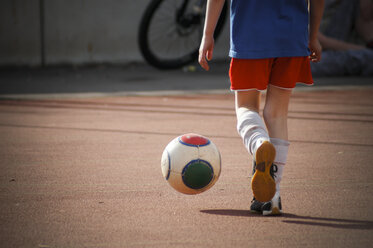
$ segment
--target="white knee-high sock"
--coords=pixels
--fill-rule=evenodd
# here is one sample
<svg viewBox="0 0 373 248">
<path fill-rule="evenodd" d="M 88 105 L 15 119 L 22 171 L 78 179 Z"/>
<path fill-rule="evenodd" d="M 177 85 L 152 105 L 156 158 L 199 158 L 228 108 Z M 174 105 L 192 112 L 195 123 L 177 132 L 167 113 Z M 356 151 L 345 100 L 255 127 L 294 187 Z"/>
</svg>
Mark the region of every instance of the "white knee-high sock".
<svg viewBox="0 0 373 248">
<path fill-rule="evenodd" d="M 254 111 L 247 110 L 237 115 L 237 130 L 243 140 L 243 142 L 249 153 L 253 155 L 256 151 L 259 146 L 265 141 L 269 141 L 270 139 L 267 132 L 266 127 L 262 119 L 258 113 Z"/>
<path fill-rule="evenodd" d="M 274 174 L 275 176 L 276 188 L 276 192 L 279 193 L 280 191 L 280 183 L 282 179 L 283 173 L 284 168 L 287 160 L 288 151 L 290 144 L 288 141 L 280 139 L 275 138 L 271 138 L 270 141 L 274 146 L 276 150 L 276 154 L 275 158 L 274 163 L 277 167 L 277 172 L 276 170 Z"/>
</svg>

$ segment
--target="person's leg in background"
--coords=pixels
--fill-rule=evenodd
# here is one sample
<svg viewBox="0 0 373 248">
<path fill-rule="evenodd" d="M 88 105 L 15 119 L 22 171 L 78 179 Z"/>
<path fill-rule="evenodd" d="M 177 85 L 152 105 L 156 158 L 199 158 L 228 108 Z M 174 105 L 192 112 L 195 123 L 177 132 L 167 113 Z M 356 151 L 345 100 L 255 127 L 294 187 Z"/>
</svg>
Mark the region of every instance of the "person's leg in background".
<svg viewBox="0 0 373 248">
<path fill-rule="evenodd" d="M 367 47 L 373 49 L 373 1 L 369 0 L 360 0 L 359 5 L 358 12 L 355 23 L 356 29 L 358 33 L 365 43 Z"/>
</svg>

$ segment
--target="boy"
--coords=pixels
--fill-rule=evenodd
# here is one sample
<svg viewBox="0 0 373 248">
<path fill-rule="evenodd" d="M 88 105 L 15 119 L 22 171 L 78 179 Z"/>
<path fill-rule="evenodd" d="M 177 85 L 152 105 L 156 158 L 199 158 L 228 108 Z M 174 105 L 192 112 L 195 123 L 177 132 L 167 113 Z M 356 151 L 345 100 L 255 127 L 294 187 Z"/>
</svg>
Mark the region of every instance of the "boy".
<svg viewBox="0 0 373 248">
<path fill-rule="evenodd" d="M 287 117 L 290 94 L 298 81 L 312 86 L 313 82 L 310 68 L 310 60 L 317 63 L 321 58 L 321 47 L 317 39 L 317 35 L 323 12 L 323 0 L 310 0 L 309 6 L 307 0 L 231 0 L 231 41 L 229 54 L 231 58 L 230 70 L 231 90 L 235 91 L 235 100 L 238 132 L 242 138 L 245 146 L 254 159 L 253 168 L 254 173 L 251 182 L 254 198 L 250 206 L 250 210 L 266 215 L 282 214 L 280 192 L 280 183 L 289 148 L 287 122 Z M 208 61 L 212 59 L 214 44 L 213 33 L 223 5 L 225 0 L 208 0 L 204 31 L 199 53 L 199 63 L 205 70 L 209 70 Z M 265 125 L 259 114 L 260 98 L 260 90 L 267 90 L 266 100 L 263 114 Z"/>
</svg>

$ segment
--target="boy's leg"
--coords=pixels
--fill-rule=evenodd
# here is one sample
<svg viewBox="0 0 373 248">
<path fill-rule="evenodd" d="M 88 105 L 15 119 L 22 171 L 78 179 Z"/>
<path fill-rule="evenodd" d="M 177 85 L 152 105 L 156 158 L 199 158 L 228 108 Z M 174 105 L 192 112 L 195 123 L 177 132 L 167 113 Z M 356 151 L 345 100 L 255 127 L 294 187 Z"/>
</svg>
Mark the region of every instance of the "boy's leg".
<svg viewBox="0 0 373 248">
<path fill-rule="evenodd" d="M 282 210 L 280 194 L 280 185 L 284 168 L 286 162 L 290 143 L 288 141 L 288 129 L 287 125 L 288 109 L 290 98 L 292 90 L 282 89 L 275 86 L 269 85 L 267 92 L 267 96 L 264 111 L 264 117 L 269 133 L 270 139 L 276 150 L 276 156 L 274 160 L 273 172 L 276 184 L 276 196 L 269 202 L 264 204 L 262 208 L 263 215 L 277 214 L 281 214 Z"/>
<path fill-rule="evenodd" d="M 276 138 L 284 140 L 288 140 L 288 126 L 287 128 L 288 110 L 289 104 L 292 91 L 291 89 L 283 89 L 269 84 L 267 91 L 266 100 L 263 112 L 264 119 L 268 130 L 269 136 L 272 138 Z"/>
<path fill-rule="evenodd" d="M 264 123 L 258 112 L 259 112 L 260 98 L 260 92 L 255 90 L 251 91 L 240 91 L 236 92 L 237 129 L 242 138 L 245 145 L 249 152 L 254 156 L 256 164 L 256 170 L 251 182 L 251 184 L 254 196 L 257 200 L 263 202 L 270 201 L 274 196 L 276 189 L 275 182 L 271 176 L 270 173 L 271 166 L 275 157 L 275 149 L 271 143 Z"/>
</svg>

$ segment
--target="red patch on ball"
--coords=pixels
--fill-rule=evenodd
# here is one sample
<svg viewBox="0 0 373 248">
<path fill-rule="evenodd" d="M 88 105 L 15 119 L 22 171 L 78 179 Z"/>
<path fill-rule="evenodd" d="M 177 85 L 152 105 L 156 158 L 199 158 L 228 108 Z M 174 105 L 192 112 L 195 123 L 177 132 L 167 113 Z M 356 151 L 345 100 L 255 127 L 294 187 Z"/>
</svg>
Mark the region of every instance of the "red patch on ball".
<svg viewBox="0 0 373 248">
<path fill-rule="evenodd" d="M 207 138 L 197 134 L 191 133 L 181 136 L 180 140 L 183 142 L 183 143 L 195 146 L 203 146 L 209 144 L 210 141 Z"/>
</svg>

